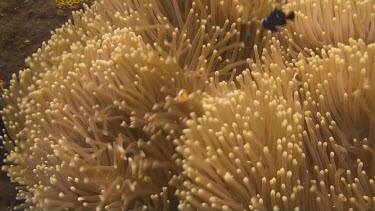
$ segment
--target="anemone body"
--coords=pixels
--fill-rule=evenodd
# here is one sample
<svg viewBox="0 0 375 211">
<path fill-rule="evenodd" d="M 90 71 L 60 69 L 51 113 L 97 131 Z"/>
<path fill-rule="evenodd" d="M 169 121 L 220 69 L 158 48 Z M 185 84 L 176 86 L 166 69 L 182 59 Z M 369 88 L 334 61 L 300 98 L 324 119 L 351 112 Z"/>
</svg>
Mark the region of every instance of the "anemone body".
<svg viewBox="0 0 375 211">
<path fill-rule="evenodd" d="M 73 19 L 54 32 L 50 41 L 27 60 L 29 67 L 13 77 L 10 88 L 4 91 L 2 116 L 6 126 L 2 140 L 8 153 L 2 168 L 18 186 L 18 199 L 23 201 L 19 208 L 31 210 L 294 210 L 367 210 L 375 208 L 374 128 L 375 118 L 374 74 L 375 48 L 373 43 L 374 17 L 371 1 L 322 1 L 318 0 L 294 1 L 284 5 L 273 1 L 215 0 L 200 1 L 196 0 L 103 0 L 73 14 Z M 295 11 L 296 19 L 274 33 L 262 29 L 262 21 L 276 6 Z"/>
</svg>

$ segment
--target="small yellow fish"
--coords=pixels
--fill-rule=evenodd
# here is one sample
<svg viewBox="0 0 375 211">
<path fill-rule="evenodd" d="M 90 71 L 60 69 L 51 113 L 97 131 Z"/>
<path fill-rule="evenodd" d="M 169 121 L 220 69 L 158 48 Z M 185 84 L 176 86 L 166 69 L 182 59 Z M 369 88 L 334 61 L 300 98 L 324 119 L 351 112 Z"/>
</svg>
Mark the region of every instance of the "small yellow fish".
<svg viewBox="0 0 375 211">
<path fill-rule="evenodd" d="M 188 93 L 185 89 L 181 89 L 183 90 L 180 90 L 177 96 L 177 98 L 179 102 L 186 102 L 188 99 L 189 94 Z"/>
</svg>

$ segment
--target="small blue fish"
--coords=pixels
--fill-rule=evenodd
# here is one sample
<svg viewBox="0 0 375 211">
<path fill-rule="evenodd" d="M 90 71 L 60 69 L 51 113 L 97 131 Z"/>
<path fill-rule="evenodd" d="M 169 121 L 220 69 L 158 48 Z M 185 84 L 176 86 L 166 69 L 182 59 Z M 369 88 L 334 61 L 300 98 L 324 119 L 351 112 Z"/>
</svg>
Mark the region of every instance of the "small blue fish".
<svg viewBox="0 0 375 211">
<path fill-rule="evenodd" d="M 286 25 L 286 20 L 294 20 L 295 16 L 295 14 L 293 11 L 291 12 L 287 15 L 282 11 L 278 9 L 275 9 L 268 17 L 264 19 L 262 24 L 264 28 L 268 29 L 274 32 L 277 31 L 276 26 L 282 26 Z"/>
</svg>

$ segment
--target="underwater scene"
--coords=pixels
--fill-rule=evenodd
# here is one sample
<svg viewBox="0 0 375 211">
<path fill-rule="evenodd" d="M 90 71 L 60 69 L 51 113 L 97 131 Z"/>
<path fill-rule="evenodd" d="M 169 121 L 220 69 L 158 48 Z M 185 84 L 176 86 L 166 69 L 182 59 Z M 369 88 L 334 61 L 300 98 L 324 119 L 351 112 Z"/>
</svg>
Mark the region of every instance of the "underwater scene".
<svg viewBox="0 0 375 211">
<path fill-rule="evenodd" d="M 50 211 L 66 210 L 89 211 L 184 210 L 263 211 L 270 210 L 281 211 L 298 210 L 357 211 L 375 210 L 375 0 L 0 0 L 0 114 L 2 118 L 0 140 L 0 210 L 27 210 Z"/>
</svg>

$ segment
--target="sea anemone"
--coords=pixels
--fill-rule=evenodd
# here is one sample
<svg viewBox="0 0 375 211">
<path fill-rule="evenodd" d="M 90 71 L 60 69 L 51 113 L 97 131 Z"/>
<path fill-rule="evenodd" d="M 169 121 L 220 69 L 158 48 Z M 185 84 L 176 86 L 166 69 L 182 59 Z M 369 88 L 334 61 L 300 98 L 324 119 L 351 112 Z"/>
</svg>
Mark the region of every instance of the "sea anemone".
<svg viewBox="0 0 375 211">
<path fill-rule="evenodd" d="M 358 210 L 375 209 L 374 129 L 375 111 L 374 73 L 375 47 L 372 43 L 373 7 L 365 7 L 368 2 L 352 4 L 347 0 L 335 7 L 333 0 L 312 4 L 312 10 L 305 8 L 311 1 L 293 2 L 282 6 L 286 10 L 296 10 L 297 18 L 278 33 L 269 32 L 262 28 L 261 21 L 276 7 L 273 1 L 221 0 L 178 0 L 103 0 L 73 14 L 73 19 L 54 32 L 51 39 L 27 61 L 29 67 L 13 77 L 10 88 L 4 92 L 2 116 L 5 123 L 3 142 L 8 153 L 2 168 L 18 186 L 18 199 L 23 200 L 19 208 L 49 210 L 177 210 L 295 210 Z M 370 28 L 359 28 L 357 22 L 346 32 L 338 22 L 334 23 L 335 31 L 323 24 L 327 16 L 320 17 L 307 29 L 308 17 L 316 13 L 317 9 L 337 11 L 341 6 L 346 9 L 338 17 L 347 12 L 353 13 L 353 21 L 359 19 Z"/>
<path fill-rule="evenodd" d="M 172 209 L 178 204 L 173 189 L 169 184 L 170 179 L 180 171 L 173 158 L 175 151 L 172 140 L 180 135 L 186 119 L 192 110 L 199 112 L 199 90 L 204 90 L 204 82 L 216 71 L 222 77 L 232 76 L 235 67 L 245 64 L 250 51 L 245 51 L 243 39 L 250 45 L 262 37 L 260 27 L 261 14 L 271 10 L 271 4 L 268 0 L 261 4 L 256 3 L 223 1 L 217 3 L 194 1 L 146 1 L 100 1 L 84 11 L 75 12 L 72 20 L 52 34 L 52 38 L 27 61 L 29 67 L 13 77 L 10 88 L 3 94 L 4 108 L 2 113 L 6 128 L 4 138 L 4 145 L 8 152 L 3 168 L 15 183 L 19 184 L 18 200 L 26 200 L 19 208 L 52 210 L 67 209 L 83 210 L 102 209 Z M 253 9 L 257 12 L 249 14 L 240 11 Z M 238 27 L 242 27 L 244 33 L 241 39 Z M 217 7 L 226 12 L 216 13 Z"/>
<path fill-rule="evenodd" d="M 177 193 L 181 199 L 179 209 L 236 210 L 270 210 L 274 209 L 289 210 L 293 209 L 308 210 L 332 210 L 336 208 L 347 210 L 366 210 L 374 208 L 374 197 L 375 191 L 373 162 L 374 158 L 374 122 L 370 106 L 371 102 L 367 102 L 369 113 L 361 104 L 361 98 L 368 97 L 367 89 L 361 85 L 372 78 L 374 66 L 373 60 L 374 44 L 367 45 L 362 41 L 349 40 L 349 45 L 339 44 L 337 48 L 332 47 L 329 51 L 322 51 L 323 56 L 301 57 L 295 64 L 279 60 L 282 56 L 278 42 L 274 40 L 270 53 L 265 50 L 262 57 L 264 66 L 249 62 L 251 71 L 246 71 L 237 77 L 238 89 L 229 92 L 230 83 L 211 83 L 212 88 L 226 94 L 219 97 L 207 95 L 203 100 L 203 116 L 193 115 L 192 119 L 187 121 L 187 126 L 182 137 L 174 142 L 178 144 L 177 150 L 184 157 L 181 161 L 183 182 Z"/>
<path fill-rule="evenodd" d="M 37 73 L 39 63 L 30 60 L 30 68 L 20 73 L 20 87 L 16 79 L 12 81 L 10 92 L 5 93 L 4 99 L 7 106 L 3 111 L 4 119 L 7 123 L 7 134 L 5 145 L 10 152 L 6 162 L 13 164 L 4 168 L 22 188 L 17 197 L 26 199 L 24 206 L 31 208 L 55 209 L 70 208 L 79 209 L 125 209 L 129 207 L 146 206 L 152 204 L 150 196 L 161 192 L 177 169 L 170 158 L 174 153 L 173 145 L 167 140 L 164 134 L 178 128 L 179 114 L 190 113 L 185 109 L 166 111 L 160 103 L 177 104 L 171 100 L 165 98 L 174 95 L 181 89 L 191 83 L 187 77 L 179 73 L 179 68 L 175 62 L 162 57 L 133 33 L 125 28 L 114 32 L 109 36 L 103 36 L 100 41 L 87 41 L 87 45 L 73 44 L 71 53 L 64 53 L 60 58 L 52 57 L 50 61 L 61 59 L 59 62 L 43 68 L 44 72 Z M 57 51 L 53 47 L 47 48 L 39 54 Z M 154 113 L 163 116 L 156 119 Z M 15 117 L 21 118 L 16 122 Z"/>
<path fill-rule="evenodd" d="M 325 46 L 330 45 L 336 46 L 340 43 L 345 44 L 349 44 L 350 39 L 360 39 L 367 44 L 375 43 L 375 9 L 373 0 L 303 0 L 301 1 L 293 0 L 282 6 L 287 11 L 295 11 L 296 15 L 295 20 L 289 23 L 282 32 L 280 38 L 288 43 L 297 54 L 306 50 L 311 49 L 317 51 Z"/>
</svg>

